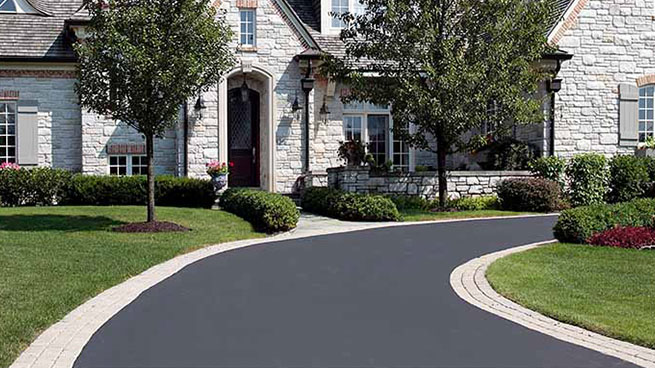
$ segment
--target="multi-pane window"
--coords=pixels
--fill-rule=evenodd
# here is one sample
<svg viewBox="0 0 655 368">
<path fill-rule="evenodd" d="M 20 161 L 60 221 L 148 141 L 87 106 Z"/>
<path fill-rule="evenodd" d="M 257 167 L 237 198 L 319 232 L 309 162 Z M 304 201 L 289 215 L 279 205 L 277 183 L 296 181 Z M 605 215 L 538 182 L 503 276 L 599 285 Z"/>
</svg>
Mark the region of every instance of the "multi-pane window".
<svg viewBox="0 0 655 368">
<path fill-rule="evenodd" d="M 485 121 L 482 126 L 481 132 L 485 135 L 493 135 L 498 128 L 500 123 L 498 120 L 498 116 L 500 111 L 500 107 L 498 101 L 492 100 L 487 104 L 486 115 L 487 117 Z"/>
<path fill-rule="evenodd" d="M 410 166 L 409 159 L 409 145 L 394 133 L 393 142 L 393 167 L 401 171 L 409 171 Z"/>
<path fill-rule="evenodd" d="M 332 22 L 331 24 L 333 28 L 345 28 L 345 22 L 338 17 L 341 15 L 349 12 L 349 0 L 331 0 L 331 8 Z"/>
<path fill-rule="evenodd" d="M 639 142 L 645 142 L 648 137 L 655 137 L 654 122 L 654 104 L 655 86 L 645 86 L 640 88 L 639 93 Z"/>
<path fill-rule="evenodd" d="M 255 47 L 255 30 L 256 24 L 255 9 L 240 9 L 240 43 L 242 46 L 246 46 Z"/>
<path fill-rule="evenodd" d="M 389 131 L 389 115 L 368 115 L 367 120 L 368 146 L 369 152 L 373 157 L 377 165 L 383 165 L 387 160 L 387 135 Z"/>
<path fill-rule="evenodd" d="M 12 102 L 0 102 L 0 163 L 8 162 L 12 163 L 16 162 L 16 105 Z"/>
<path fill-rule="evenodd" d="M 0 13 L 5 12 L 15 13 L 16 11 L 16 6 L 13 0 L 0 0 Z"/>
<path fill-rule="evenodd" d="M 362 116 L 344 116 L 344 125 L 345 139 L 355 141 L 362 141 Z"/>
<path fill-rule="evenodd" d="M 147 175 L 147 157 L 143 155 L 111 155 L 109 158 L 109 171 L 110 175 L 126 176 L 135 175 Z"/>
</svg>

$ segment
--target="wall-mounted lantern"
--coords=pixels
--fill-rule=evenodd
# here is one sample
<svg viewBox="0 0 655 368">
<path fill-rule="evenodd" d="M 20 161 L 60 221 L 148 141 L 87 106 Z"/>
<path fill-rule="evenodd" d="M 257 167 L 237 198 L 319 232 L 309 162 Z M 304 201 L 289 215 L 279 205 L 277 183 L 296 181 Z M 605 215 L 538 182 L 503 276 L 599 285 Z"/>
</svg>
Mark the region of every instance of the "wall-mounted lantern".
<svg viewBox="0 0 655 368">
<path fill-rule="evenodd" d="M 302 109 L 299 104 L 299 102 L 297 92 L 296 93 L 295 98 L 292 105 L 292 112 L 296 113 L 298 111 Z"/>
<path fill-rule="evenodd" d="M 243 77 L 244 77 L 243 82 L 240 88 L 241 99 L 244 103 L 249 101 L 249 95 L 250 95 L 249 91 L 249 87 L 247 84 L 246 79 L 246 75 L 244 72 Z"/>
<path fill-rule="evenodd" d="M 556 93 L 560 91 L 562 86 L 562 79 L 555 78 L 551 79 L 547 82 L 547 91 L 550 93 Z"/>
<path fill-rule="evenodd" d="M 203 111 L 207 108 L 203 97 L 201 93 L 197 99 L 195 105 L 194 104 L 194 109 L 198 115 L 199 119 L 202 120 L 203 116 Z"/>
<path fill-rule="evenodd" d="M 321 105 L 321 107 L 319 111 L 320 116 L 323 121 L 326 122 L 330 114 L 330 112 L 326 103 L 326 100 L 324 96 L 322 107 Z"/>
</svg>

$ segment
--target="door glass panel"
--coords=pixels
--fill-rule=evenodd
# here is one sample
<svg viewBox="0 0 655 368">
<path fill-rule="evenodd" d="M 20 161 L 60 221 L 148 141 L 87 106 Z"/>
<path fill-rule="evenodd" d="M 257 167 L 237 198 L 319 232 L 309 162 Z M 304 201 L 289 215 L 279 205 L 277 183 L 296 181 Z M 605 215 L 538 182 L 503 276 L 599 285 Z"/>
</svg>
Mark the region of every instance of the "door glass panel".
<svg viewBox="0 0 655 368">
<path fill-rule="evenodd" d="M 252 114 L 251 102 L 242 102 L 240 96 L 233 98 L 230 102 L 231 104 L 229 122 L 229 145 L 230 149 L 241 149 L 248 150 L 252 149 L 252 124 L 251 120 Z"/>
</svg>

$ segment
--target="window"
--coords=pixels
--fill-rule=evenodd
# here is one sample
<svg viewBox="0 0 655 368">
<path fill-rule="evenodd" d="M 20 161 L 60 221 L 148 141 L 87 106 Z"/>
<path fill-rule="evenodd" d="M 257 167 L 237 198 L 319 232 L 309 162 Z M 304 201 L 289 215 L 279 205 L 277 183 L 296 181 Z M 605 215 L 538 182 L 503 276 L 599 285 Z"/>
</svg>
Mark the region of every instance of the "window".
<svg viewBox="0 0 655 368">
<path fill-rule="evenodd" d="M 16 6 L 13 0 L 0 0 L 0 13 L 7 12 L 11 13 L 15 13 L 17 10 L 16 11 Z"/>
<path fill-rule="evenodd" d="M 655 137 L 654 122 L 654 104 L 655 86 L 650 85 L 639 88 L 639 142 L 645 142 L 648 137 Z"/>
<path fill-rule="evenodd" d="M 256 24 L 255 9 L 240 9 L 240 43 L 242 46 L 246 46 L 255 47 L 255 26 Z"/>
<path fill-rule="evenodd" d="M 147 175 L 147 157 L 143 155 L 111 155 L 109 158 L 109 169 L 110 175 L 126 176 L 137 175 Z"/>
<path fill-rule="evenodd" d="M 499 127 L 498 116 L 500 108 L 499 103 L 495 100 L 491 100 L 487 105 L 486 113 L 487 117 L 481 128 L 481 133 L 484 135 L 493 135 L 498 128 Z"/>
<path fill-rule="evenodd" d="M 394 165 L 395 170 L 409 171 L 409 150 L 407 144 L 399 139 L 394 139 L 392 129 L 393 123 L 389 107 L 359 102 L 356 101 L 344 104 L 344 114 L 343 118 L 344 136 L 346 140 L 358 140 L 367 145 L 368 152 L 373 156 L 377 165 L 382 165 L 391 160 Z"/>
<path fill-rule="evenodd" d="M 338 17 L 345 13 L 349 12 L 349 0 L 331 0 L 332 4 L 331 8 L 332 22 L 332 28 L 345 28 L 345 22 Z"/>
<path fill-rule="evenodd" d="M 16 163 L 16 105 L 12 102 L 2 102 L 0 105 L 0 163 L 8 162 L 12 163 Z"/>
</svg>

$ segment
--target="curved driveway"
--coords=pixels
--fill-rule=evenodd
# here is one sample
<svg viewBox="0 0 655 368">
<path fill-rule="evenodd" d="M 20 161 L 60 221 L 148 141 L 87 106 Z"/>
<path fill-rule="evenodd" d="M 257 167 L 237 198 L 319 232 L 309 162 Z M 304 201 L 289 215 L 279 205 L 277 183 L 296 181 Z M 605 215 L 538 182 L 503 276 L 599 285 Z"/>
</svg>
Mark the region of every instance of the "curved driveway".
<svg viewBox="0 0 655 368">
<path fill-rule="evenodd" d="M 76 367 L 494 367 L 633 367 L 626 362 L 540 334 L 473 307 L 457 297 L 449 283 L 449 275 L 455 267 L 477 256 L 510 247 L 552 238 L 553 216 L 394 227 L 276 242 L 229 252 L 207 258 L 188 267 L 145 292 L 98 330 L 75 363 Z"/>
</svg>

